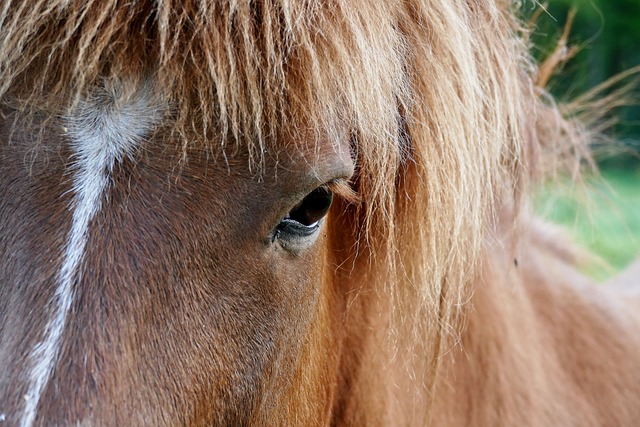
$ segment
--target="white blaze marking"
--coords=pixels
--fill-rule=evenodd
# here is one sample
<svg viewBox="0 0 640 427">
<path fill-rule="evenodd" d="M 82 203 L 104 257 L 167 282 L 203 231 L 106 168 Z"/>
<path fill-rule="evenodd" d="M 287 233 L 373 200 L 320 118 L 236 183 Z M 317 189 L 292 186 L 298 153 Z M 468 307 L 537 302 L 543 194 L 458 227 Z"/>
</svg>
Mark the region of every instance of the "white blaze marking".
<svg viewBox="0 0 640 427">
<path fill-rule="evenodd" d="M 135 96 L 122 100 L 117 99 L 117 93 L 106 93 L 81 102 L 75 114 L 67 118 L 66 127 L 74 157 L 73 201 L 70 207 L 72 214 L 71 228 L 68 234 L 62 260 L 62 266 L 57 275 L 55 292 L 50 304 L 52 310 L 42 340 L 35 345 L 30 354 L 29 388 L 25 396 L 25 406 L 21 426 L 31 426 L 35 418 L 39 401 L 59 356 L 61 339 L 66 323 L 66 318 L 74 298 L 74 282 L 80 279 L 79 267 L 83 258 L 87 242 L 90 222 L 101 208 L 101 200 L 110 180 L 114 164 L 131 155 L 142 138 L 148 134 L 160 117 L 160 108 L 152 102 L 149 90 L 142 89 Z"/>
</svg>

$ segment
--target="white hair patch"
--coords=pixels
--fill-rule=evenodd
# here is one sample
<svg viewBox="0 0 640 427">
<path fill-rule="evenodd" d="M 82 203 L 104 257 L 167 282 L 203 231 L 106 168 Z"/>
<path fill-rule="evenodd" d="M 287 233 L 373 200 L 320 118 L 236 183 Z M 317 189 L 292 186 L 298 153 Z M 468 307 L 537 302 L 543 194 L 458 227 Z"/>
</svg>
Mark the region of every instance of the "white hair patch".
<svg viewBox="0 0 640 427">
<path fill-rule="evenodd" d="M 71 227 L 68 233 L 62 258 L 62 265 L 57 275 L 55 292 L 49 304 L 51 311 L 42 339 L 33 348 L 29 356 L 28 390 L 24 398 L 24 409 L 20 425 L 24 427 L 31 426 L 35 419 L 39 402 L 58 360 L 62 337 L 68 314 L 74 298 L 74 283 L 80 278 L 79 270 L 88 240 L 90 222 L 101 209 L 102 198 L 108 188 L 115 163 L 132 154 L 143 138 L 147 137 L 161 118 L 162 108 L 153 101 L 151 91 L 146 87 L 124 98 L 118 90 L 103 91 L 81 102 L 76 110 L 65 119 L 65 129 L 74 158 L 70 172 L 73 177 L 72 192 L 74 196 L 70 208 L 72 214 Z"/>
</svg>

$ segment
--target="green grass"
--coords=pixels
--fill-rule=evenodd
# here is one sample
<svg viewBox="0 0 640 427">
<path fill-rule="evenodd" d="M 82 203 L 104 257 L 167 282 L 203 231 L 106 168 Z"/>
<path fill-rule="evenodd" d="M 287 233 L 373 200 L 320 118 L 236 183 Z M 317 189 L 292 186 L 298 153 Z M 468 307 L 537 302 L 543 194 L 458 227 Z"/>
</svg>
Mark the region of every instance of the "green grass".
<svg viewBox="0 0 640 427">
<path fill-rule="evenodd" d="M 604 280 L 623 268 L 640 255 L 640 166 L 632 169 L 603 169 L 601 178 L 588 178 L 585 187 L 580 184 L 573 184 L 568 180 L 546 186 L 535 199 L 536 212 L 551 222 L 565 226 L 575 241 L 601 257 L 611 268 L 596 266 L 586 269 L 586 273 L 598 280 Z"/>
</svg>

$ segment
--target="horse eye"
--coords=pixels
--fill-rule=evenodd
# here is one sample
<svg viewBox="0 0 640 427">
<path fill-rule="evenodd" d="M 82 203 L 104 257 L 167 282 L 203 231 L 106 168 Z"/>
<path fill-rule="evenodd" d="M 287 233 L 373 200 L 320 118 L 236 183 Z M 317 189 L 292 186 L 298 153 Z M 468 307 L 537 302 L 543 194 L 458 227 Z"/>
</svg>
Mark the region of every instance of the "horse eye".
<svg viewBox="0 0 640 427">
<path fill-rule="evenodd" d="M 284 217 L 277 226 L 272 239 L 272 242 L 278 239 L 291 242 L 295 241 L 300 242 L 298 239 L 313 236 L 319 227 L 319 222 L 327 213 L 331 205 L 333 196 L 332 192 L 327 187 L 323 186 L 311 192 Z"/>
<path fill-rule="evenodd" d="M 323 186 L 318 188 L 310 193 L 297 205 L 289 212 L 285 218 L 299 223 L 307 227 L 312 227 L 327 214 L 332 202 L 333 194 L 328 188 Z"/>
</svg>

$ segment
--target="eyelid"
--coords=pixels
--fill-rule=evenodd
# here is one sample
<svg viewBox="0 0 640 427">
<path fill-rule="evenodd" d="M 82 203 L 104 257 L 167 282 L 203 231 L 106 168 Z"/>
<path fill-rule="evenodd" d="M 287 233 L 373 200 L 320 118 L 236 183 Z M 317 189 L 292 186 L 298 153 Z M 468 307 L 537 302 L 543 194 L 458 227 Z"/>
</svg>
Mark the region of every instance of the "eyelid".
<svg viewBox="0 0 640 427">
<path fill-rule="evenodd" d="M 299 223 L 293 220 L 283 219 L 275 229 L 271 239 L 271 244 L 278 244 L 284 249 L 294 254 L 298 254 L 313 245 L 319 235 L 318 231 L 321 227 L 322 219 L 308 226 Z"/>
</svg>

